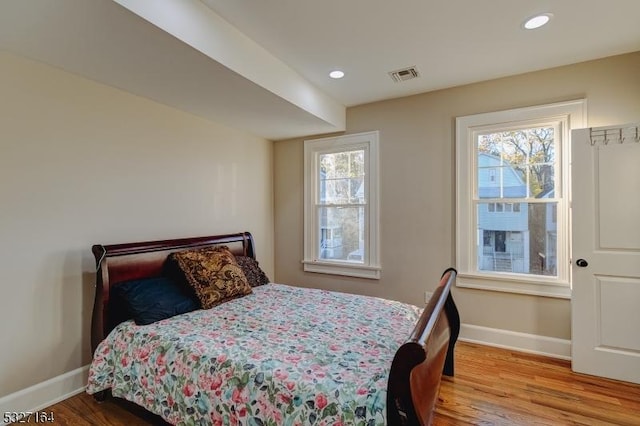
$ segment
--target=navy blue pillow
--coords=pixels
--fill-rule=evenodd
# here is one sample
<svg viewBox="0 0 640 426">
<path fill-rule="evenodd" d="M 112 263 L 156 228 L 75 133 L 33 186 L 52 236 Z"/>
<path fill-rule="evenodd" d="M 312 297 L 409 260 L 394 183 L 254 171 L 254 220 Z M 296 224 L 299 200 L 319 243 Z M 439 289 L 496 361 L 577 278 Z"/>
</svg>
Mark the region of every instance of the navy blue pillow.
<svg viewBox="0 0 640 426">
<path fill-rule="evenodd" d="M 145 325 L 180 314 L 195 310 L 200 307 L 196 300 L 188 293 L 188 289 L 184 289 L 168 277 L 154 277 L 144 279 L 128 281 L 115 286 L 112 291 L 114 296 L 123 303 L 130 316 L 139 325 Z"/>
</svg>

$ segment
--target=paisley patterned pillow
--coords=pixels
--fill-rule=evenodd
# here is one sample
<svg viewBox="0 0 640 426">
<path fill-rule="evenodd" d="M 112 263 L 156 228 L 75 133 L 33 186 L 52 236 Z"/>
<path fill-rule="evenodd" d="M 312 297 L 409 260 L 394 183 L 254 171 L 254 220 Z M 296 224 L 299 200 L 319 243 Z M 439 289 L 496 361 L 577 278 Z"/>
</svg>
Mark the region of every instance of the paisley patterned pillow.
<svg viewBox="0 0 640 426">
<path fill-rule="evenodd" d="M 251 287 L 256 287 L 261 285 L 268 284 L 270 281 L 268 277 L 264 271 L 259 267 L 258 261 L 251 257 L 245 256 L 236 256 L 236 261 L 243 271 Z"/>
<path fill-rule="evenodd" d="M 170 261 L 175 262 L 184 275 L 185 280 L 194 291 L 203 309 L 208 309 L 225 301 L 252 293 L 252 290 L 242 270 L 238 265 L 233 255 L 225 245 L 220 247 L 198 249 L 172 253 L 169 257 Z"/>
</svg>

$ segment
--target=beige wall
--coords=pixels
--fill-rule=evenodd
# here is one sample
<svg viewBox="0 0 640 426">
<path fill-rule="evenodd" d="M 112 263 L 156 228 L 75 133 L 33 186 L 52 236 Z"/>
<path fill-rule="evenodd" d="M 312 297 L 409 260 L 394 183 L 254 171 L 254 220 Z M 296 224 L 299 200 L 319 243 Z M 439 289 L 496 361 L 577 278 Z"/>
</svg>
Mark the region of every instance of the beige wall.
<svg viewBox="0 0 640 426">
<path fill-rule="evenodd" d="M 249 230 L 256 236 L 258 257 L 267 274 L 273 276 L 273 233 L 272 142 L 215 124 L 133 95 L 89 81 L 56 69 L 0 52 L 0 307 L 2 314 L 0 325 L 0 398 L 11 393 L 88 364 L 90 360 L 89 328 L 95 277 L 91 245 L 222 233 Z"/>
<path fill-rule="evenodd" d="M 382 279 L 378 281 L 337 277 L 303 272 L 301 263 L 303 248 L 303 145 L 300 139 L 275 143 L 274 158 L 276 281 L 390 298 L 422 305 L 424 289 L 433 289 L 440 274 L 447 266 L 454 265 L 454 205 L 455 201 L 454 164 L 455 117 L 472 114 L 584 98 L 588 100 L 588 126 L 612 125 L 640 121 L 640 52 L 595 61 L 350 108 L 347 112 L 347 133 L 380 130 L 382 250 Z M 567 300 L 456 288 L 454 294 L 463 323 L 566 339 L 570 339 L 570 304 Z"/>
</svg>

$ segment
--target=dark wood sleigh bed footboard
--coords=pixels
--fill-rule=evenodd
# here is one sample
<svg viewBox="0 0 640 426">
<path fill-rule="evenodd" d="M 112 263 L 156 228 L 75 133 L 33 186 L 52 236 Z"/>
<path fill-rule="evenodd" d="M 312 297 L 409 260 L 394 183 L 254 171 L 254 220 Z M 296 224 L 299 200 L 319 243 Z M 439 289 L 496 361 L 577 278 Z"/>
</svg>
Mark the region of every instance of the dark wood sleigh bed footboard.
<svg viewBox="0 0 640 426">
<path fill-rule="evenodd" d="M 387 401 L 387 420 L 389 425 L 429 425 L 432 421 L 442 374 L 453 377 L 454 371 L 453 353 L 460 327 L 459 315 L 450 291 L 457 274 L 455 269 L 449 268 L 442 275 L 440 283 L 423 312 L 409 340 L 398 349 L 393 361 L 388 382 Z"/>
<path fill-rule="evenodd" d="M 450 293 L 457 271 L 448 268 L 442 276 L 439 284 L 430 301 L 420 315 L 412 333 L 403 345 L 396 352 L 388 377 L 386 406 L 381 406 L 386 414 L 386 422 L 390 425 L 425 425 L 430 423 L 438 393 L 441 374 L 453 375 L 453 351 L 459 329 L 459 316 Z M 126 281 L 157 277 L 163 275 L 165 262 L 170 253 L 178 251 L 224 245 L 234 254 L 255 258 L 254 240 L 249 231 L 236 234 L 110 245 L 96 245 L 92 248 L 97 264 L 96 291 L 92 323 L 92 353 L 96 353 L 98 346 L 117 325 L 128 318 L 119 317 L 114 320 L 115 310 L 110 302 L 113 289 Z M 95 394 L 97 401 L 110 394 L 110 388 Z"/>
</svg>

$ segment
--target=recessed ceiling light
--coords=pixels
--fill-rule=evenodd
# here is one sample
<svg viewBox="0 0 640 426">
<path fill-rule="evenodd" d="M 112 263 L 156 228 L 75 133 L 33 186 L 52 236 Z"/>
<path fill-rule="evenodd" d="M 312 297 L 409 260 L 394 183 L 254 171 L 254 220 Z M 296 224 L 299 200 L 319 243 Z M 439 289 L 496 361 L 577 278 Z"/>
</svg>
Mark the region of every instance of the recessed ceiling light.
<svg viewBox="0 0 640 426">
<path fill-rule="evenodd" d="M 329 73 L 329 76 L 334 79 L 340 79 L 344 77 L 344 72 L 339 70 L 334 70 Z"/>
<path fill-rule="evenodd" d="M 526 20 L 524 24 L 523 23 L 523 28 L 531 30 L 532 29 L 536 29 L 541 27 L 548 23 L 553 15 L 550 13 L 544 13 L 532 17 Z"/>
</svg>

